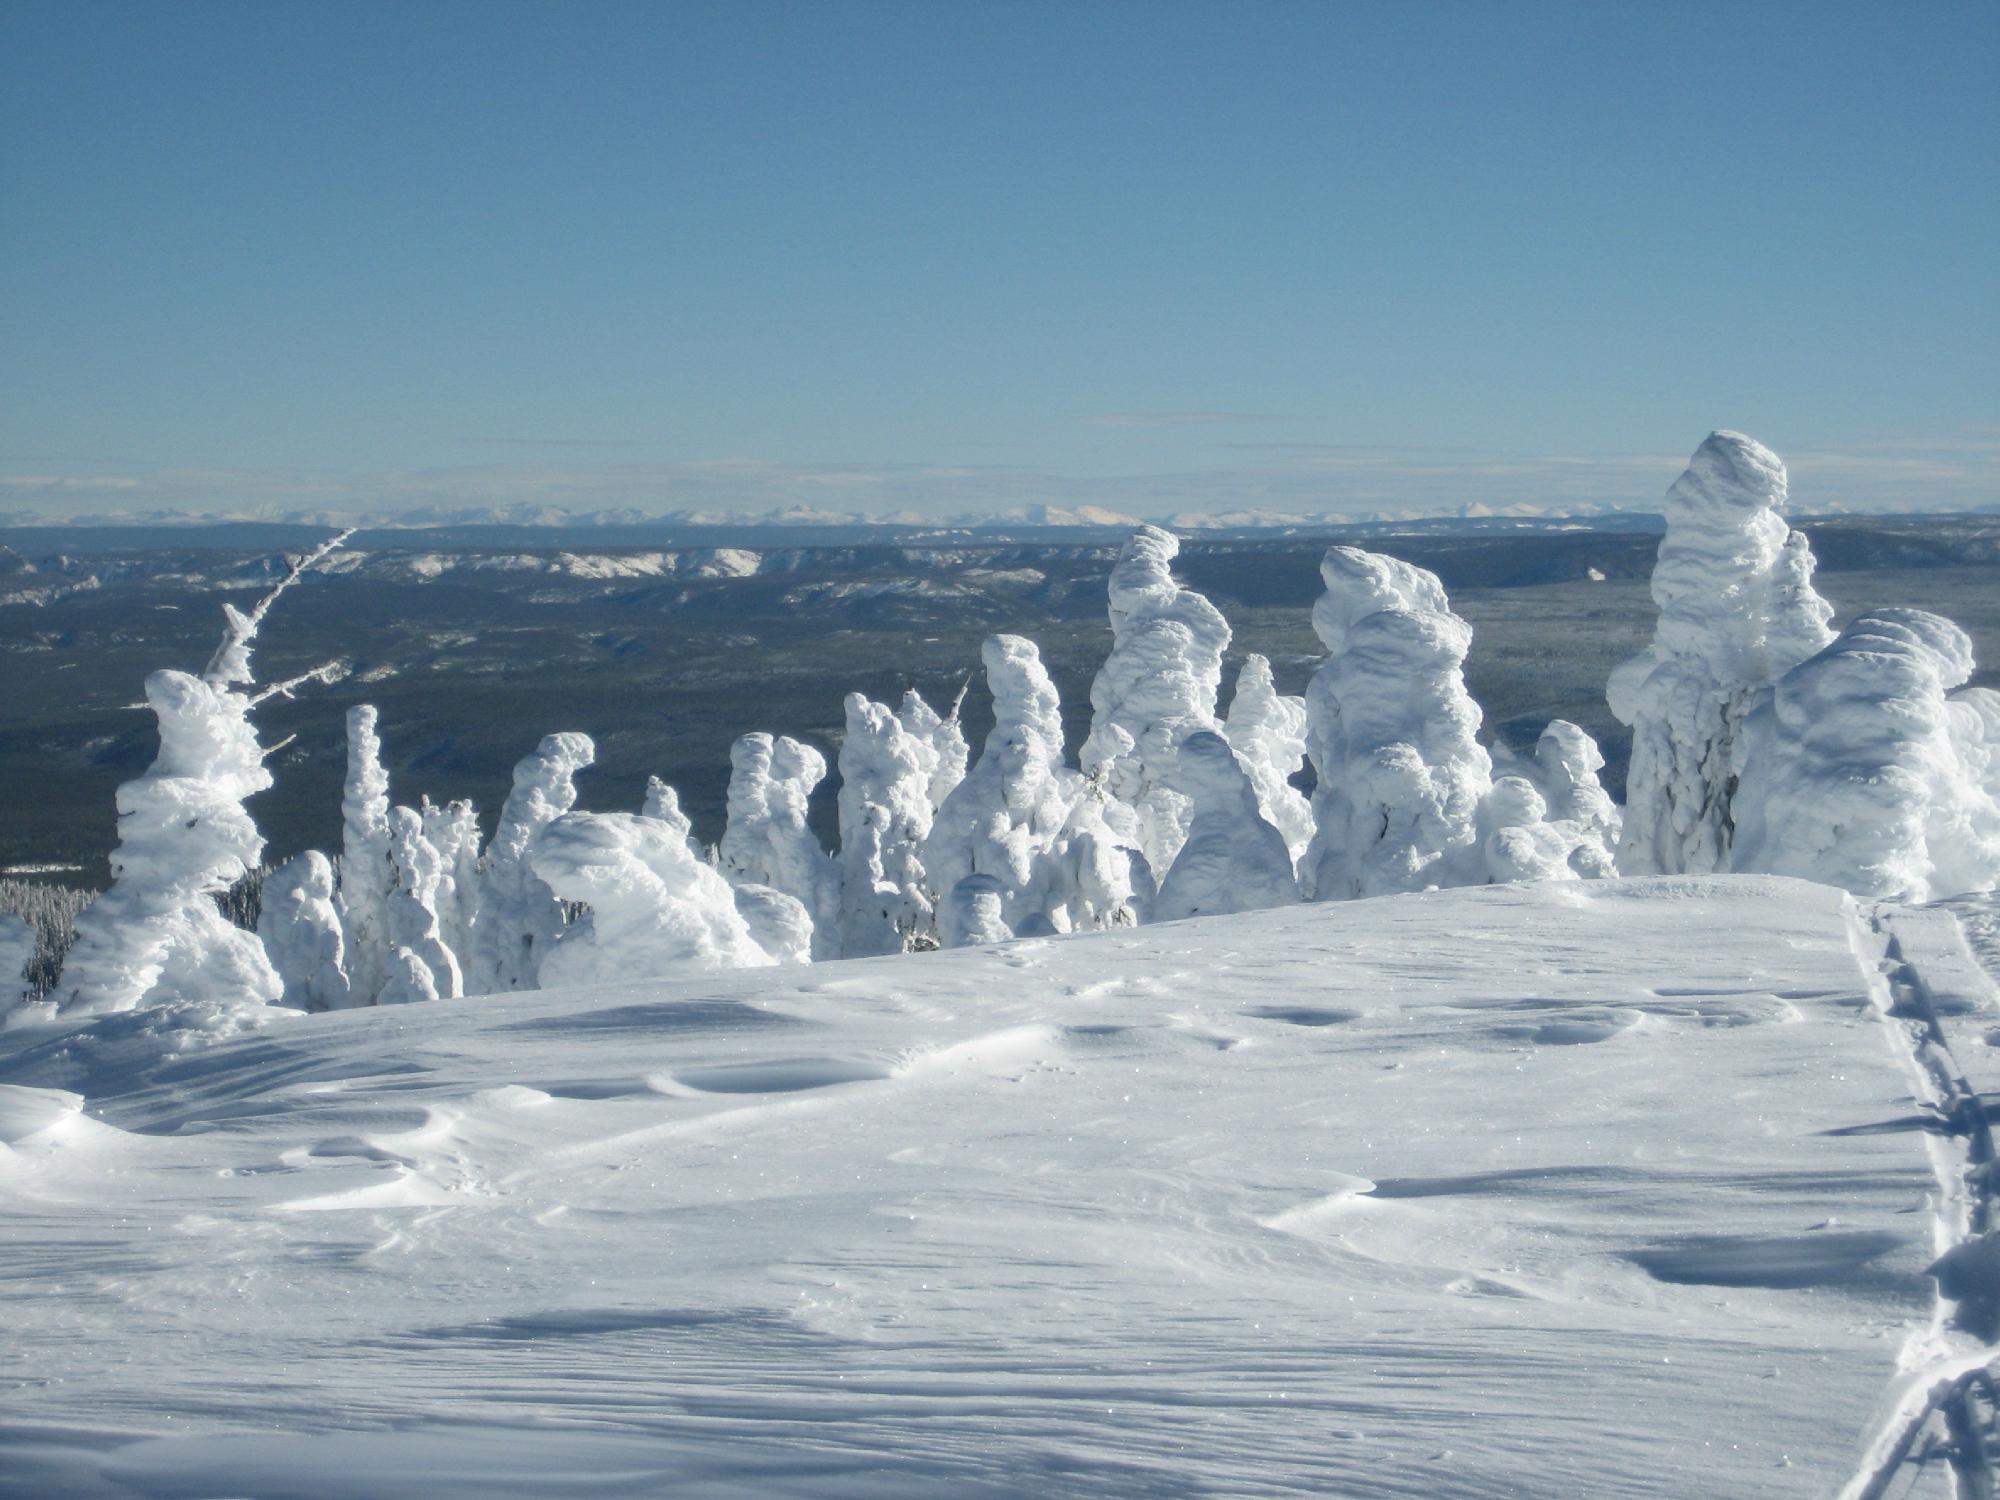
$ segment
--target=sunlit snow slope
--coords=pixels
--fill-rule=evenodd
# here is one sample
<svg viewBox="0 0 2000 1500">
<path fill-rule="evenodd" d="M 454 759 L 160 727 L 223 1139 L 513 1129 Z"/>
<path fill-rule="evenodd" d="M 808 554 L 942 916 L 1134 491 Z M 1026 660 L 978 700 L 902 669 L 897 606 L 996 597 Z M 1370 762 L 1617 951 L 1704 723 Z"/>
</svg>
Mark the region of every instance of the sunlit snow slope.
<svg viewBox="0 0 2000 1500">
<path fill-rule="evenodd" d="M 1854 1475 L 1907 1345 L 1931 1318 L 1935 1182 L 1907 1060 L 1874 1003 L 1868 917 L 1829 887 L 1744 877 L 1488 888 L 1283 910 L 988 949 L 274 1020 L 262 1033 L 153 1064 L 127 1017 L 61 1036 L 0 1038 L 0 1081 L 82 1093 L 81 1115 L 51 1094 L 2 1089 L 0 1489 L 11 1495 L 311 1496 L 936 1495 L 1756 1496 L 1829 1494 Z"/>
</svg>

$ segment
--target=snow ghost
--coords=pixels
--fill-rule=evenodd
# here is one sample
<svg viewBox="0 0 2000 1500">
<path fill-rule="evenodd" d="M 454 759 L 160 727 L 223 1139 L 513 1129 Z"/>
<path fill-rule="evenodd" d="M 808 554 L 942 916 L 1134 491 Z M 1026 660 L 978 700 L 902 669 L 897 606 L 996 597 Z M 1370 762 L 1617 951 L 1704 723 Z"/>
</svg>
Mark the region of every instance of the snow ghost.
<svg viewBox="0 0 2000 1500">
<path fill-rule="evenodd" d="M 1741 729 L 1765 689 L 1831 640 L 1831 607 L 1814 591 L 1812 555 L 1804 535 L 1788 528 L 1780 513 L 1787 499 L 1787 473 L 1776 455 L 1742 434 L 1718 430 L 1706 440 L 1665 497 L 1666 528 L 1651 583 L 1660 614 L 1653 644 L 1614 671 L 1607 694 L 1612 714 L 1632 728 L 1633 742 L 1619 864 L 1624 873 L 1707 873 L 1730 869 L 1734 790 L 1745 769 Z"/>
</svg>

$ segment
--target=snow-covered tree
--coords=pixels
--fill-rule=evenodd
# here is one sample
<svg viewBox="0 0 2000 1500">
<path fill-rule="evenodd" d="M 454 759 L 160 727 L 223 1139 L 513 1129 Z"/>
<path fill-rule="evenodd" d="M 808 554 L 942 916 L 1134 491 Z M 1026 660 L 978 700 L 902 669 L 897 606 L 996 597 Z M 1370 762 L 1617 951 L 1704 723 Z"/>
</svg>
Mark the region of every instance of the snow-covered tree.
<svg viewBox="0 0 2000 1500">
<path fill-rule="evenodd" d="M 538 980 L 544 988 L 621 982 L 697 971 L 769 965 L 773 960 L 754 942 L 728 885 L 714 869 L 695 858 L 686 841 L 665 820 L 630 814 L 571 812 L 553 821 L 532 841 L 526 857 L 536 877 L 563 900 L 586 904 L 589 917 L 562 932 L 541 955 Z"/>
<path fill-rule="evenodd" d="M 968 875 L 990 875 L 998 885 L 1006 929 L 1019 934 L 1034 924 L 1052 924 L 1069 901 L 1062 840 L 1081 780 L 1064 765 L 1060 699 L 1033 642 L 1019 636 L 997 635 L 983 643 L 982 658 L 993 700 L 994 722 L 979 759 L 937 813 L 920 857 L 932 890 L 946 901 Z"/>
<path fill-rule="evenodd" d="M 1735 797 L 1734 869 L 1800 876 L 1838 885 L 1861 896 L 1910 902 L 1993 888 L 2000 879 L 2000 810 L 1979 766 L 1966 758 L 1948 692 L 1966 681 L 1974 667 L 1970 638 L 1948 619 L 1917 609 L 1883 609 L 1855 618 L 1832 644 L 1787 672 L 1746 722 L 1743 779 Z"/>
<path fill-rule="evenodd" d="M 1632 728 L 1633 740 L 1619 867 L 1626 873 L 1709 873 L 1730 868 L 1734 789 L 1746 769 L 1740 731 L 1762 694 L 1786 672 L 1830 643 L 1831 607 L 1813 590 L 1813 558 L 1804 535 L 1789 528 L 1780 514 L 1787 497 L 1787 473 L 1776 455 L 1742 434 L 1718 430 L 1705 441 L 1665 498 L 1666 523 L 1651 586 L 1660 614 L 1653 643 L 1613 673 L 1607 694 L 1613 715 Z"/>
<path fill-rule="evenodd" d="M 473 935 L 480 896 L 480 832 L 477 813 L 471 802 L 459 799 L 440 806 L 425 799 L 421 807 L 423 837 L 439 856 L 440 868 L 435 904 L 442 939 L 458 960 L 462 972 L 469 967 L 473 950 Z"/>
<path fill-rule="evenodd" d="M 565 731 L 544 737 L 535 753 L 520 761 L 481 869 L 479 910 L 473 932 L 468 994 L 492 993 L 537 988 L 540 957 L 564 926 L 564 914 L 559 900 L 533 869 L 526 855 L 538 835 L 575 805 L 574 776 L 594 762 L 594 745 L 587 735 Z"/>
<path fill-rule="evenodd" d="M 1170 569 L 1180 543 L 1170 532 L 1143 525 L 1126 541 L 1109 579 L 1109 614 L 1114 636 L 1113 648 L 1091 686 L 1092 728 L 1079 757 L 1084 774 L 1101 778 L 1112 795 L 1137 811 L 1140 842 L 1155 876 L 1163 874 L 1186 837 L 1193 816 L 1190 800 L 1177 785 L 1179 744 L 1192 732 L 1219 730 L 1216 709 L 1222 660 L 1232 634 L 1226 621 L 1204 596 L 1175 582 Z M 1116 727 L 1126 739 L 1109 734 Z"/>
<path fill-rule="evenodd" d="M 718 869 L 730 884 L 766 885 L 793 897 L 810 913 L 814 924 L 812 949 L 815 959 L 840 957 L 839 871 L 811 831 L 808 820 L 810 796 L 825 776 L 826 762 L 816 749 L 788 737 L 754 733 L 739 737 L 731 751 L 732 772 L 727 792 L 725 833 L 718 847 Z"/>
<path fill-rule="evenodd" d="M 1262 811 L 1254 781 L 1222 735 L 1199 730 L 1182 740 L 1178 783 L 1194 803 L 1190 832 L 1161 885 L 1151 916 L 1160 921 L 1288 905 L 1299 899 L 1292 858 L 1283 836 Z"/>
<path fill-rule="evenodd" d="M 1302 884 L 1316 899 L 1342 899 L 1484 881 L 1485 871 L 1477 850 L 1479 806 L 1491 787 L 1491 758 L 1476 738 L 1482 716 L 1465 688 L 1462 670 L 1472 631 L 1454 612 L 1436 575 L 1408 563 L 1349 547 L 1331 547 L 1320 565 L 1326 591 L 1314 609 L 1313 626 L 1329 652 L 1307 691 L 1309 746 L 1319 781 L 1312 803 L 1317 830 L 1301 864 Z"/>
<path fill-rule="evenodd" d="M 346 968 L 344 930 L 335 895 L 336 878 L 333 863 L 320 851 L 305 852 L 275 869 L 263 882 L 257 930 L 272 964 L 282 981 L 284 1004 L 314 1012 L 348 1007 L 355 1002 Z"/>
<path fill-rule="evenodd" d="M 927 798 L 934 812 L 967 773 L 969 748 L 961 727 L 960 713 L 966 689 L 963 684 L 947 715 L 940 717 L 914 688 L 907 690 L 897 713 L 904 727 L 923 747 L 922 760 L 928 777 Z"/>
<path fill-rule="evenodd" d="M 243 803 L 273 783 L 249 713 L 257 704 L 309 681 L 329 681 L 339 670 L 330 666 L 252 693 L 251 647 L 272 605 L 305 571 L 345 539 L 344 533 L 294 561 L 282 579 L 247 613 L 225 603 L 225 639 L 201 676 L 165 669 L 148 677 L 145 695 L 159 725 L 160 752 L 147 772 L 119 788 L 119 846 L 112 856 L 113 885 L 82 913 L 57 993 L 62 1009 L 72 1014 L 94 1014 L 186 1002 L 223 1014 L 280 1000 L 284 988 L 258 937 L 228 922 L 215 899 L 260 862 L 264 842 Z"/>
<path fill-rule="evenodd" d="M 1531 757 L 1523 758 L 1496 749 L 1497 777 L 1481 814 L 1482 839 L 1488 846 L 1489 873 L 1495 881 L 1538 878 L 1523 871 L 1538 866 L 1551 848 L 1560 846 L 1569 871 L 1584 879 L 1611 878 L 1617 874 L 1615 857 L 1623 817 L 1597 776 L 1605 761 L 1594 739 L 1576 724 L 1558 718 L 1546 726 Z M 1533 850 L 1521 846 L 1521 835 L 1510 835 L 1495 847 L 1494 831 L 1543 823 L 1549 827 L 1533 836 Z M 1526 782 L 1536 794 L 1532 802 L 1505 784 L 1516 777 Z M 1548 878 L 1563 878 L 1559 871 Z"/>
<path fill-rule="evenodd" d="M 934 936 L 935 918 L 921 860 L 921 847 L 931 828 L 934 813 L 929 798 L 937 757 L 932 745 L 912 734 L 897 713 L 854 692 L 845 699 L 845 733 L 838 758 L 842 781 L 838 802 L 840 838 L 840 952 L 847 957 L 900 953 L 913 939 Z"/>
<path fill-rule="evenodd" d="M 364 704 L 350 708 L 346 717 L 347 758 L 342 807 L 343 827 L 339 874 L 340 907 L 345 925 L 345 956 L 354 1005 L 373 1005 L 389 973 L 390 938 L 385 911 L 397 878 L 389 860 L 389 778 L 382 761 L 377 708 Z"/>
<path fill-rule="evenodd" d="M 1305 698 L 1278 694 L 1268 658 L 1254 653 L 1246 656 L 1239 670 L 1223 733 L 1255 787 L 1260 810 L 1284 838 L 1295 865 L 1311 841 L 1315 826 L 1309 798 L 1290 781 L 1305 766 L 1307 712 Z"/>
<path fill-rule="evenodd" d="M 462 971 L 458 958 L 444 939 L 439 913 L 440 893 L 445 871 L 440 855 L 424 836 L 421 814 L 407 807 L 395 807 L 388 816 L 389 858 L 396 882 L 385 903 L 386 933 L 392 953 L 407 953 L 421 965 L 435 998 L 453 998 L 463 993 Z"/>
</svg>

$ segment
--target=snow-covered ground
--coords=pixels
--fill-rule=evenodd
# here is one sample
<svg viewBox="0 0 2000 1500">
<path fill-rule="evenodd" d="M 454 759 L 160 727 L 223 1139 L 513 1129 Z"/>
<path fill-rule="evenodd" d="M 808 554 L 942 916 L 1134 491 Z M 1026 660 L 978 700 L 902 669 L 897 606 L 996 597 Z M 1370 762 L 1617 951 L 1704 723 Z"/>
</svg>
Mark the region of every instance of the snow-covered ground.
<svg viewBox="0 0 2000 1500">
<path fill-rule="evenodd" d="M 1457 889 L 915 956 L 297 1016 L 207 1047 L 162 1054 L 155 1011 L 0 1037 L 0 1493 L 25 1496 L 1197 1495 L 1825 1496 L 1881 1468 L 1929 1373 L 1983 1359 L 1941 1326 L 1927 1264 L 1967 1227 L 1948 1135 L 1898 1002 L 1928 995 L 1975 1089 L 1997 1004 L 1947 910 L 1871 910 L 1824 885 L 1743 875 Z M 1937 1464 L 1913 1492 L 1950 1492 Z"/>
</svg>

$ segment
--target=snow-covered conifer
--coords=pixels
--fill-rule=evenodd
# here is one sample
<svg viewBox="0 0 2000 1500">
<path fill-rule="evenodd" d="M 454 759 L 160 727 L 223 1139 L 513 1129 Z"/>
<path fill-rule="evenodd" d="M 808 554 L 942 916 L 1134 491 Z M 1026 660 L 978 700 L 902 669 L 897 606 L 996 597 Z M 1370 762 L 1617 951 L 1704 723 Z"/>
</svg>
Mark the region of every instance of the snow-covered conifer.
<svg viewBox="0 0 2000 1500">
<path fill-rule="evenodd" d="M 982 659 L 993 698 L 994 722 L 978 761 L 940 807 L 920 856 L 931 889 L 947 899 L 968 875 L 991 875 L 999 887 L 1003 922 L 1011 932 L 1019 932 L 1033 919 L 1054 923 L 1069 900 L 1062 840 L 1081 779 L 1063 764 L 1063 735 L 1059 696 L 1031 640 L 999 634 L 984 642 Z"/>
<path fill-rule="evenodd" d="M 441 806 L 425 799 L 421 808 L 423 836 L 439 856 L 440 872 L 435 904 L 443 940 L 457 958 L 462 971 L 469 967 L 473 950 L 473 934 L 480 895 L 480 830 L 476 811 L 470 801 L 456 800 Z"/>
<path fill-rule="evenodd" d="M 546 735 L 535 753 L 520 761 L 481 870 L 479 905 L 466 992 L 476 994 L 536 988 L 540 957 L 563 927 L 561 903 L 530 865 L 526 855 L 538 835 L 575 805 L 574 776 L 594 762 L 594 744 L 585 734 L 568 732 Z"/>
<path fill-rule="evenodd" d="M 912 939 L 934 935 L 935 921 L 921 860 L 921 847 L 931 828 L 930 780 L 936 757 L 930 746 L 911 733 L 897 713 L 854 692 L 845 699 L 846 728 L 838 759 L 842 780 L 838 801 L 840 837 L 840 952 L 849 957 L 899 953 Z"/>
<path fill-rule="evenodd" d="M 1164 873 L 1185 838 L 1193 816 L 1190 800 L 1176 785 L 1179 743 L 1194 731 L 1220 729 L 1216 714 L 1222 657 L 1232 635 L 1226 621 L 1204 596 L 1175 582 L 1170 569 L 1180 543 L 1170 532 L 1143 525 L 1126 541 L 1109 579 L 1109 614 L 1114 636 L 1113 648 L 1091 686 L 1092 729 L 1080 752 L 1083 773 L 1101 777 L 1112 795 L 1136 809 L 1141 845 L 1156 876 Z M 1129 747 L 1111 738 L 1107 731 L 1114 726 L 1130 737 Z"/>
<path fill-rule="evenodd" d="M 438 907 L 445 866 L 438 852 L 424 836 L 421 814 L 407 807 L 395 807 L 388 816 L 389 857 L 396 882 L 386 902 L 386 933 L 391 950 L 409 953 L 426 969 L 435 997 L 452 998 L 464 993 L 460 960 L 444 940 Z"/>
<path fill-rule="evenodd" d="M 768 965 L 773 961 L 754 941 L 727 884 L 713 868 L 695 858 L 685 839 L 663 820 L 625 813 L 569 813 L 548 824 L 532 842 L 526 857 L 536 876 L 562 900 L 585 903 L 589 917 L 562 932 L 541 956 L 539 978 L 543 987 L 578 986 L 654 978 L 685 972 Z"/>
<path fill-rule="evenodd" d="M 1247 655 L 1240 667 L 1223 732 L 1255 788 L 1261 811 L 1284 838 L 1295 864 L 1311 841 L 1314 825 L 1310 801 L 1290 780 L 1305 765 L 1307 712 L 1305 698 L 1278 694 L 1268 658 L 1254 653 Z"/>
<path fill-rule="evenodd" d="M 272 784 L 249 712 L 259 703 L 308 681 L 329 681 L 339 670 L 330 665 L 252 694 L 251 650 L 257 633 L 273 604 L 301 575 L 346 537 L 344 533 L 293 562 L 285 575 L 247 614 L 225 603 L 225 638 L 201 677 L 170 669 L 152 673 L 145 695 L 159 725 L 160 750 L 147 772 L 119 788 L 119 846 L 112 856 L 113 885 L 81 914 L 57 992 L 61 1008 L 73 1014 L 96 1014 L 186 1001 L 220 1013 L 279 1001 L 284 990 L 259 938 L 225 919 L 215 899 L 260 862 L 264 842 L 243 803 Z"/>
<path fill-rule="evenodd" d="M 839 871 L 811 831 L 808 821 L 810 795 L 826 775 L 826 762 L 816 749 L 788 737 L 754 733 L 739 737 L 731 751 L 732 771 L 727 793 L 725 831 L 718 849 L 718 868 L 730 884 L 764 884 L 793 897 L 810 913 L 814 926 L 812 948 L 815 959 L 840 956 Z"/>
<path fill-rule="evenodd" d="M 1309 750 L 1319 779 L 1313 800 L 1316 832 L 1301 864 L 1302 885 L 1316 899 L 1341 899 L 1484 881 L 1486 872 L 1477 850 L 1479 805 L 1491 786 L 1491 759 L 1476 737 L 1482 717 L 1464 685 L 1462 668 L 1472 631 L 1454 612 L 1436 575 L 1396 559 L 1336 545 L 1320 564 L 1326 590 L 1314 609 L 1313 624 L 1328 652 L 1307 693 Z"/>
<path fill-rule="evenodd" d="M 335 868 L 327 856 L 316 850 L 301 854 L 273 871 L 263 883 L 257 929 L 271 963 L 282 980 L 284 1004 L 314 1012 L 343 1008 L 355 1003 L 346 969 L 344 930 L 335 896 Z"/>
<path fill-rule="evenodd" d="M 1740 739 L 1743 723 L 1776 679 L 1829 643 L 1831 608 L 1812 588 L 1813 559 L 1805 536 L 1788 528 L 1780 513 L 1788 494 L 1785 468 L 1776 455 L 1742 434 L 1718 430 L 1705 441 L 1665 498 L 1666 524 L 1651 585 L 1660 613 L 1653 644 L 1613 671 L 1607 695 L 1613 714 L 1632 728 L 1633 740 L 1619 867 L 1626 873 L 1709 873 L 1730 868 L 1734 789 L 1746 769 Z"/>
<path fill-rule="evenodd" d="M 347 762 L 342 806 L 343 830 L 339 872 L 340 905 L 345 923 L 345 956 L 354 1005 L 372 1005 L 387 977 L 390 948 L 386 909 L 396 879 L 389 853 L 389 778 L 381 758 L 377 708 L 364 704 L 350 708 L 346 717 Z"/>
<path fill-rule="evenodd" d="M 897 713 L 904 727 L 923 746 L 922 759 L 928 777 L 927 798 L 934 812 L 967 773 L 969 750 L 959 718 L 966 688 L 962 685 L 947 715 L 940 717 L 914 688 L 907 690 Z"/>
<path fill-rule="evenodd" d="M 1947 693 L 1967 679 L 1974 665 L 1970 638 L 1951 621 L 1920 609 L 1884 609 L 1855 618 L 1831 645 L 1788 671 L 1746 723 L 1743 778 L 1735 799 L 1734 869 L 1794 875 L 1841 886 L 1858 895 L 1913 903 L 1992 887 L 2000 880 L 2000 809 L 1977 767 L 1964 756 Z"/>
<path fill-rule="evenodd" d="M 1152 912 L 1152 920 L 1163 921 L 1287 905 L 1300 899 L 1291 856 L 1282 833 L 1264 816 L 1253 780 L 1222 735 L 1199 730 L 1183 739 L 1177 783 L 1194 802 L 1190 832 L 1161 885 Z"/>
</svg>

